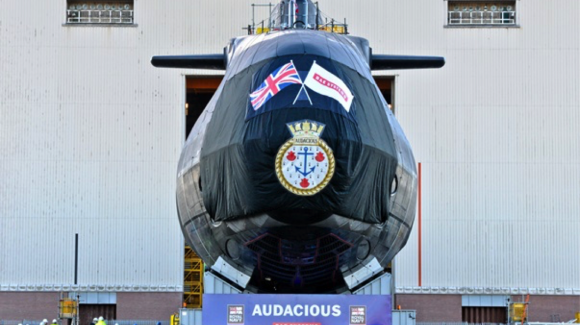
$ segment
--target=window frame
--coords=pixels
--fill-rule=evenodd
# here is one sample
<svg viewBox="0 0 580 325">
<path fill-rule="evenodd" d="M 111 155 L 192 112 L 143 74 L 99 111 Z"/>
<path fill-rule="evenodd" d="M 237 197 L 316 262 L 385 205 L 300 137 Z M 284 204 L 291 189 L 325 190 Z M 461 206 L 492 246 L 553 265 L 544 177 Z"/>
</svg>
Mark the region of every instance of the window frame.
<svg viewBox="0 0 580 325">
<path fill-rule="evenodd" d="M 444 0 L 445 6 L 445 28 L 520 28 L 519 22 L 520 18 L 518 10 L 518 0 L 449 0 Z M 454 3 L 459 4 L 473 3 L 473 6 L 492 4 L 504 3 L 508 6 L 513 6 L 513 10 L 505 11 L 494 11 L 490 10 L 468 11 L 470 18 L 463 18 L 465 11 L 452 11 L 451 8 Z M 461 20 L 470 20 L 470 23 L 451 23 L 451 15 L 454 13 L 459 13 L 459 18 L 454 18 Z M 493 23 L 494 20 L 505 20 L 505 19 L 509 20 L 513 19 L 513 23 Z M 473 12 L 480 12 L 480 18 L 473 18 Z M 490 18 L 483 17 L 485 13 L 491 13 Z M 496 12 L 502 15 L 498 18 L 493 17 Z M 511 17 L 505 18 L 505 14 L 511 12 Z M 488 23 L 483 22 L 488 19 L 492 21 Z M 481 21 L 478 23 L 473 21 Z"/>
<path fill-rule="evenodd" d="M 135 0 L 88 1 L 76 0 L 65 0 L 65 14 L 63 26 L 68 26 L 107 27 L 134 27 L 138 26 L 135 22 Z M 123 8 L 129 4 L 130 9 Z M 80 8 L 71 9 L 76 6 Z M 108 9 L 107 7 L 113 4 Z M 79 21 L 74 21 L 76 19 Z"/>
</svg>

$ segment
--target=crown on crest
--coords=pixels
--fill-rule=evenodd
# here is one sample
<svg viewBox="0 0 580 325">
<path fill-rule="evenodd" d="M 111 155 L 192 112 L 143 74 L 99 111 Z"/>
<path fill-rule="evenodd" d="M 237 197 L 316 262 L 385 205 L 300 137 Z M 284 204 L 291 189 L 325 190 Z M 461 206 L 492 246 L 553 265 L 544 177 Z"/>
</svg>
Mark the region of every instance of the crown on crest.
<svg viewBox="0 0 580 325">
<path fill-rule="evenodd" d="M 306 137 L 319 138 L 324 131 L 325 125 L 321 123 L 313 121 L 307 120 L 301 120 L 303 121 L 298 121 L 286 124 L 294 137 Z"/>
</svg>

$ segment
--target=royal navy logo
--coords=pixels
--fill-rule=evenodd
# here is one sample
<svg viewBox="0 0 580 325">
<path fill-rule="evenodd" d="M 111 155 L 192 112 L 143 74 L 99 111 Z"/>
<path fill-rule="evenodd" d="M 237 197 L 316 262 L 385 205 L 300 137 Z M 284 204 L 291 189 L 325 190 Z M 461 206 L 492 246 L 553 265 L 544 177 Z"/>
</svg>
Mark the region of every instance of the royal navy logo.
<svg viewBox="0 0 580 325">
<path fill-rule="evenodd" d="M 320 137 L 325 128 L 324 124 L 318 122 L 307 120 L 288 123 L 287 125 L 293 137 L 282 145 L 277 154 L 275 164 L 276 174 L 281 184 L 289 191 L 294 194 L 302 196 L 310 196 L 317 193 L 327 186 L 334 173 L 335 167 L 335 160 L 331 149 Z"/>
<path fill-rule="evenodd" d="M 366 306 L 350 306 L 350 325 L 364 325 L 367 323 L 366 320 Z"/>
<path fill-rule="evenodd" d="M 227 322 L 228 324 L 239 325 L 244 324 L 244 305 L 228 305 L 227 308 Z"/>
</svg>

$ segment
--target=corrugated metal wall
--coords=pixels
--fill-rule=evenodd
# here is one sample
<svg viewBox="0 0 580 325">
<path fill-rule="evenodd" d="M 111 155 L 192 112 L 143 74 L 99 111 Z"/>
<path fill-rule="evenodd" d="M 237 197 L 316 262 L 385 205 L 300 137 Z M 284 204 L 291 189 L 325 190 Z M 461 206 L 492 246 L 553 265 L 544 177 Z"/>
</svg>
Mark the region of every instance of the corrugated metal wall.
<svg viewBox="0 0 580 325">
<path fill-rule="evenodd" d="M 49 2 L 5 0 L 0 3 L 0 201 L 0 290 L 46 290 L 73 284 L 74 233 L 80 234 L 79 283 L 89 290 L 179 290 L 182 282 L 182 241 L 174 206 L 175 173 L 184 133 L 184 74 L 208 74 L 213 73 L 152 68 L 148 61 L 153 54 L 219 53 L 229 38 L 246 33 L 241 28 L 251 21 L 251 2 L 264 3 L 268 1 L 135 1 L 135 27 L 64 26 L 66 1 Z M 578 0 L 561 0 L 556 3 L 535 0 L 517 1 L 520 28 L 445 28 L 447 2 L 427 0 L 405 1 L 374 1 L 319 0 L 323 12 L 339 20 L 347 16 L 350 33 L 368 38 L 375 53 L 444 55 L 448 64 L 440 70 L 387 73 L 396 76 L 396 113 L 423 167 L 422 288 L 418 288 L 417 228 L 395 263 L 397 292 L 501 291 L 505 288 L 534 288 L 538 291 L 580 293 L 579 245 L 580 139 L 573 127 L 580 124 L 579 43 Z M 257 9 L 258 21 L 267 16 L 267 10 Z"/>
<path fill-rule="evenodd" d="M 231 29 L 222 31 L 217 20 L 209 26 L 199 4 L 183 1 L 135 1 L 136 27 L 64 26 L 66 1 L 47 2 L 6 0 L 0 4 L 0 183 L 0 290 L 67 290 L 74 281 L 74 235 L 79 233 L 79 267 L 78 282 L 80 290 L 179 291 L 182 285 L 183 242 L 177 219 L 174 194 L 176 168 L 184 133 L 184 79 L 179 71 L 152 68 L 148 60 L 156 54 L 218 51 L 232 34 Z M 207 35 L 207 29 L 219 31 L 224 35 Z M 211 15 L 216 19 L 219 15 L 214 9 Z"/>
<path fill-rule="evenodd" d="M 444 28 L 446 1 L 424 1 L 426 10 L 415 10 L 413 21 L 398 20 L 400 31 L 413 32 L 407 41 L 396 42 L 394 48 L 407 52 L 420 52 L 424 45 L 430 49 L 424 52 L 446 56 L 447 65 L 439 71 L 402 72 L 397 81 L 397 114 L 414 149 L 417 161 L 422 163 L 422 252 L 420 265 L 417 226 L 406 249 L 398 256 L 395 269 L 397 292 L 452 293 L 497 293 L 580 294 L 580 246 L 578 238 L 580 231 L 580 138 L 575 130 L 580 121 L 579 44 L 578 0 L 551 2 L 528 0 L 516 2 L 520 28 Z M 385 39 L 393 38 L 392 29 L 387 28 Z"/>
</svg>

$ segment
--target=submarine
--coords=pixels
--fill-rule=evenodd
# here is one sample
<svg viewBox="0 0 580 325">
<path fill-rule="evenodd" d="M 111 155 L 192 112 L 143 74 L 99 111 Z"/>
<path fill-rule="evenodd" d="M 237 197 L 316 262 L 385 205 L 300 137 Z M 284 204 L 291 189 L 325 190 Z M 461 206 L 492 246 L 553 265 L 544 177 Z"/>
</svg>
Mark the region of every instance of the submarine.
<svg viewBox="0 0 580 325">
<path fill-rule="evenodd" d="M 252 33 L 231 39 L 220 54 L 154 56 L 151 61 L 154 67 L 225 70 L 224 78 L 192 129 L 184 145 L 177 168 L 176 202 L 180 224 L 186 241 L 205 263 L 207 270 L 242 291 L 252 293 L 350 293 L 384 273 L 390 261 L 406 244 L 414 222 L 417 197 L 417 169 L 410 144 L 373 79 L 372 70 L 439 68 L 446 64 L 443 57 L 374 54 L 367 39 L 347 34 L 346 26 L 340 33 L 322 20 L 317 5 L 308 0 L 283 0 L 270 13 L 269 29 L 261 34 Z"/>
</svg>

